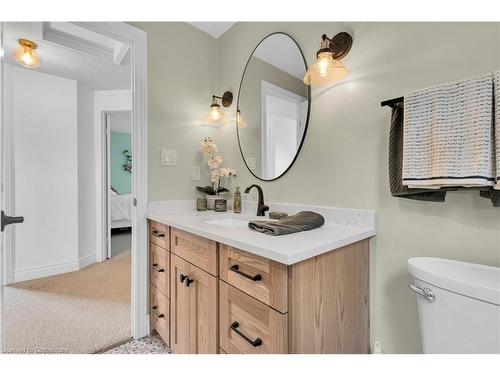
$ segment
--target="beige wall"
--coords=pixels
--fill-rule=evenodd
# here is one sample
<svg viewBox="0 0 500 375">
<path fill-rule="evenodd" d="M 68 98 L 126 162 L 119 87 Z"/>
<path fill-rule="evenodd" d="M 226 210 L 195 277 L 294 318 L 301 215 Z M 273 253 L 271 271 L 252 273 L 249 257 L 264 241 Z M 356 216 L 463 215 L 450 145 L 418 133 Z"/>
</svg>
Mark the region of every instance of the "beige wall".
<svg viewBox="0 0 500 375">
<path fill-rule="evenodd" d="M 262 113 L 261 84 L 262 80 L 269 82 L 286 90 L 306 98 L 308 94 L 307 86 L 302 81 L 288 73 L 258 58 L 253 57 L 248 64 L 245 74 L 245 79 L 242 85 L 238 104 L 243 116 L 246 121 L 248 126 L 246 128 L 240 129 L 239 136 L 245 158 L 256 158 L 256 166 L 254 173 L 258 176 L 262 176 L 262 134 L 261 119 Z"/>
<path fill-rule="evenodd" d="M 211 95 L 217 93 L 217 40 L 184 22 L 164 22 L 160 23 L 148 22 L 146 23 L 132 23 L 132 25 L 148 32 L 148 75 L 149 125 L 148 129 L 149 151 L 149 200 L 181 199 L 194 198 L 195 186 L 201 183 L 206 184 L 208 176 L 207 169 L 202 165 L 202 181 L 191 181 L 191 166 L 200 164 L 200 142 L 207 136 L 215 137 L 218 129 L 199 125 L 201 118 L 210 109 Z M 178 157 L 177 166 L 161 166 L 160 161 L 161 149 L 177 149 Z"/>
<path fill-rule="evenodd" d="M 390 109 L 380 107 L 380 101 L 402 95 L 411 90 L 466 77 L 500 68 L 500 24 L 356 23 L 342 25 L 337 23 L 238 23 L 217 41 L 186 24 L 169 23 L 155 24 L 134 24 L 148 32 L 149 67 L 150 199 L 192 199 L 195 195 L 190 168 L 196 161 L 200 140 L 211 131 L 228 163 L 238 170 L 238 178 L 232 185 L 244 187 L 256 182 L 263 186 L 267 201 L 295 202 L 377 210 L 378 234 L 371 242 L 371 341 L 379 340 L 385 353 L 417 352 L 421 351 L 415 297 L 406 287 L 411 281 L 406 269 L 407 258 L 414 256 L 435 256 L 500 266 L 500 209 L 494 209 L 489 201 L 472 192 L 449 193 L 444 204 L 422 202 L 393 198 L 389 194 L 387 162 Z M 312 111 L 308 131 L 300 156 L 290 171 L 276 182 L 258 182 L 246 169 L 241 158 L 234 126 L 221 127 L 217 132 L 196 124 L 207 110 L 214 88 L 220 93 L 227 89 L 236 95 L 245 64 L 252 50 L 265 35 L 277 31 L 287 32 L 297 40 L 310 65 L 314 62 L 322 33 L 333 34 L 341 29 L 350 31 L 354 37 L 353 48 L 345 60 L 351 71 L 346 81 L 326 89 L 312 89 Z M 159 163 L 160 148 L 176 148 L 179 153 L 179 166 L 162 168 Z M 234 118 L 235 102 L 227 113 Z"/>
<path fill-rule="evenodd" d="M 389 194 L 387 157 L 390 109 L 380 107 L 380 101 L 400 96 L 411 90 L 466 77 L 500 68 L 500 24 L 356 23 L 344 25 L 336 23 L 238 23 L 219 39 L 219 88 L 236 91 L 249 53 L 266 34 L 278 31 L 287 32 L 296 39 L 310 66 L 314 61 L 322 33 L 334 34 L 342 28 L 354 34 L 354 44 L 345 61 L 351 71 L 346 81 L 325 90 L 312 89 L 311 118 L 305 142 L 297 162 L 285 176 L 274 182 L 262 183 L 253 178 L 241 162 L 234 128 L 221 128 L 218 139 L 225 154 L 239 172 L 237 184 L 244 188 L 255 181 L 263 186 L 266 199 L 270 201 L 306 203 L 377 210 L 378 234 L 371 242 L 371 341 L 380 340 L 384 353 L 420 352 L 419 329 L 415 298 L 406 285 L 411 282 L 406 267 L 407 258 L 414 256 L 435 256 L 500 266 L 500 210 L 474 192 L 449 193 L 444 204 L 422 202 L 393 198 Z"/>
</svg>

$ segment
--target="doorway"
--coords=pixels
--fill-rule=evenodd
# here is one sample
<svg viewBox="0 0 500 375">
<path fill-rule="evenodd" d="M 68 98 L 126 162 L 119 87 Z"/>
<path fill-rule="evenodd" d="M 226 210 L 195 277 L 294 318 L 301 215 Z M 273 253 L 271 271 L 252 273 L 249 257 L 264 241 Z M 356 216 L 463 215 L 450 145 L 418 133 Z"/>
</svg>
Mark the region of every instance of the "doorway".
<svg viewBox="0 0 500 375">
<path fill-rule="evenodd" d="M 0 23 L 3 37 L 6 26 L 23 28 L 20 32 L 24 38 L 31 31 L 30 37 L 39 43 L 39 51 L 57 59 L 42 59 L 42 69 L 28 70 L 9 61 L 13 47 L 20 36 L 7 35 L 7 43 L 2 43 L 1 64 L 2 146 L 2 163 L 6 167 L 1 170 L 2 191 L 1 208 L 11 215 L 16 213 L 25 215 L 25 226 L 8 226 L 2 234 L 1 278 L 4 295 L 6 290 L 5 284 L 20 282 L 42 281 L 43 288 L 18 288 L 23 292 L 30 290 L 43 291 L 44 286 L 57 287 L 59 297 L 68 292 L 67 287 L 72 286 L 78 298 L 88 296 L 88 290 L 78 277 L 63 280 L 58 277 L 79 276 L 82 270 L 91 270 L 86 280 L 98 280 L 99 266 L 109 262 L 95 263 L 100 257 L 99 236 L 81 234 L 93 231 L 98 220 L 98 202 L 92 204 L 92 195 L 97 202 L 99 177 L 95 152 L 85 152 L 84 146 L 93 145 L 99 154 L 99 140 L 94 129 L 95 112 L 87 106 L 85 111 L 91 125 L 83 146 L 79 141 L 82 136 L 79 125 L 79 110 L 80 87 L 89 89 L 87 80 L 69 76 L 76 63 L 85 59 L 85 52 L 79 51 L 80 55 L 58 77 L 58 66 L 52 66 L 53 70 L 43 70 L 50 66 L 49 62 L 65 62 L 64 56 L 76 51 L 48 40 L 51 34 L 44 29 L 50 23 L 17 23 L 13 25 Z M 118 275 L 128 274 L 128 281 L 121 280 L 129 286 L 128 295 L 129 301 L 126 316 L 128 336 L 141 337 L 148 333 L 147 294 L 147 269 L 144 248 L 146 244 L 146 221 L 144 217 L 146 205 L 146 101 L 146 54 L 145 33 L 123 23 L 76 23 L 70 28 L 72 33 L 80 27 L 85 35 L 92 33 L 121 41 L 117 45 L 128 50 L 128 73 L 131 102 L 129 110 L 132 126 L 133 157 L 139 167 L 132 175 L 134 196 L 136 204 L 132 210 L 131 222 L 136 228 L 130 242 L 131 254 L 126 272 L 118 272 Z M 36 108 L 46 108 L 39 103 L 49 99 L 48 93 L 57 94 L 50 83 L 45 86 L 48 90 L 37 90 L 43 86 L 33 85 L 38 89 L 33 92 L 21 88 L 19 76 L 36 76 L 40 80 L 63 82 L 65 96 L 58 100 L 71 100 L 73 104 L 67 108 L 77 109 L 66 116 L 43 118 L 48 114 Z M 96 330 L 88 329 L 86 333 L 93 335 L 86 348 L 74 347 L 73 343 L 86 342 L 85 338 L 74 337 L 66 348 L 70 352 L 91 352 L 102 348 L 93 348 Z M 5 308 L 6 302 L 0 292 L 1 320 L 0 338 L 5 351 L 5 334 L 9 313 Z M 57 325 L 46 324 L 43 342 L 48 352 L 52 352 Z M 52 300 L 47 311 L 37 317 L 51 316 L 59 322 L 65 315 L 57 316 L 65 309 Z M 85 328 L 89 314 L 74 313 L 65 312 L 74 319 L 71 325 L 63 327 L 62 331 L 80 325 Z M 20 246 L 29 251 L 42 248 L 55 250 L 48 258 L 45 250 L 31 256 L 15 256 Z M 41 312 L 36 308 L 28 309 L 24 308 L 17 309 L 21 326 L 26 323 L 30 313 Z M 109 298 L 99 294 L 103 289 L 98 287 L 89 296 L 97 301 L 112 301 L 118 293 Z M 86 70 L 99 83 L 103 69 Z M 21 261 L 41 263 L 16 269 L 16 257 L 19 265 Z M 102 320 L 106 314 L 96 304 L 95 309 L 99 317 L 95 321 Z M 60 149 L 66 153 L 59 159 L 51 158 L 52 153 Z M 14 127 L 12 118 L 22 121 L 27 127 Z M 81 220 L 81 216 L 93 211 L 95 216 L 90 220 Z M 18 352 L 29 352 L 33 340 L 27 340 L 27 345 Z M 20 111 L 22 116 L 9 116 L 9 111 Z M 13 87 L 9 86 L 9 82 L 18 88 L 13 102 Z M 82 161 L 93 168 L 79 168 Z M 80 190 L 80 182 L 91 188 Z M 89 91 L 107 88 L 91 86 Z M 82 198 L 79 193 L 86 190 L 88 195 Z M 32 209 L 27 203 L 34 203 L 38 208 Z M 45 227 L 43 233 L 39 233 L 38 226 Z M 113 324 L 109 324 L 109 333 L 113 333 Z M 48 106 L 58 101 L 52 99 Z M 87 246 L 94 239 L 94 246 Z M 10 70 L 6 79 L 5 70 Z M 110 274 L 105 269 L 102 275 Z M 30 100 L 32 104 L 23 106 Z"/>
<path fill-rule="evenodd" d="M 132 145 L 132 124 L 130 111 L 115 111 L 113 112 L 107 112 L 104 117 L 105 121 L 105 125 L 103 129 L 106 133 L 106 161 L 105 165 L 107 177 L 106 180 L 107 202 L 107 257 L 108 259 L 131 250 L 133 197 L 132 196 L 132 174 L 133 168 Z"/>
</svg>

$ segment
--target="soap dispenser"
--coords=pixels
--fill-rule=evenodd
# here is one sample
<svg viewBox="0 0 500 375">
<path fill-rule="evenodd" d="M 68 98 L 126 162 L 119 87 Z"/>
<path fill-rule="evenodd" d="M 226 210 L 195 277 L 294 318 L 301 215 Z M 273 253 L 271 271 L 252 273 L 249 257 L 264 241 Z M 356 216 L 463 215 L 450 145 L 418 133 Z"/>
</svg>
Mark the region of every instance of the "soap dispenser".
<svg viewBox="0 0 500 375">
<path fill-rule="evenodd" d="M 241 213 L 241 195 L 240 188 L 236 186 L 235 190 L 233 202 L 233 212 L 236 213 Z"/>
</svg>

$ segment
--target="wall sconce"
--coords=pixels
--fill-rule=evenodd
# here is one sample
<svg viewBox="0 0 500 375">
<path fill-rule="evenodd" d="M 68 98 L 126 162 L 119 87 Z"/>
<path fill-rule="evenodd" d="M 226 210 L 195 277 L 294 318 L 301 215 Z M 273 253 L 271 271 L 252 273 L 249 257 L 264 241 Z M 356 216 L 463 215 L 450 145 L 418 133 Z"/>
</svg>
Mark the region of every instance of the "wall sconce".
<svg viewBox="0 0 500 375">
<path fill-rule="evenodd" d="M 233 95 L 230 91 L 225 91 L 222 97 L 220 96 L 212 95 L 212 103 L 210 107 L 210 111 L 205 115 L 203 119 L 203 123 L 209 125 L 218 126 L 223 124 L 227 122 L 227 119 L 224 113 L 220 110 L 220 106 L 217 101 L 217 99 L 221 99 L 223 107 L 229 107 L 232 103 L 233 99 Z"/>
<path fill-rule="evenodd" d="M 37 48 L 37 44 L 29 40 L 25 39 L 18 39 L 19 46 L 13 51 L 13 56 L 16 61 L 23 66 L 29 68 L 36 68 L 40 66 L 41 62 L 40 58 L 35 50 Z"/>
<path fill-rule="evenodd" d="M 324 34 L 323 33 L 320 48 L 316 53 L 317 62 L 309 68 L 304 77 L 303 82 L 308 85 L 324 85 L 333 83 L 346 77 L 348 73 L 348 69 L 340 60 L 346 56 L 350 50 L 353 42 L 352 36 L 346 32 L 340 32 L 331 39 Z"/>
<path fill-rule="evenodd" d="M 240 110 L 238 108 L 236 118 L 237 127 L 241 129 L 248 127 L 246 121 L 242 115 Z"/>
</svg>

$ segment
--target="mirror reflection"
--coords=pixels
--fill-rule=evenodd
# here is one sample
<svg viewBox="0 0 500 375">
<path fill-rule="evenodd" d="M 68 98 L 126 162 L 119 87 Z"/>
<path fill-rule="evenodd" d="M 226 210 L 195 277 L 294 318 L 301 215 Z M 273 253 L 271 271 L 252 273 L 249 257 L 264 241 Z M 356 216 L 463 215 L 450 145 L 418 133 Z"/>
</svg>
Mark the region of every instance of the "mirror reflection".
<svg viewBox="0 0 500 375">
<path fill-rule="evenodd" d="M 276 33 L 270 35 L 261 41 L 249 59 L 241 81 L 238 99 L 238 109 L 237 116 L 238 136 L 241 153 L 249 170 L 258 178 L 264 180 L 273 180 L 284 174 L 293 163 L 301 147 L 306 131 L 309 112 L 309 88 L 302 80 L 307 68 L 302 52 L 294 40 L 288 35 L 281 33 Z"/>
</svg>

